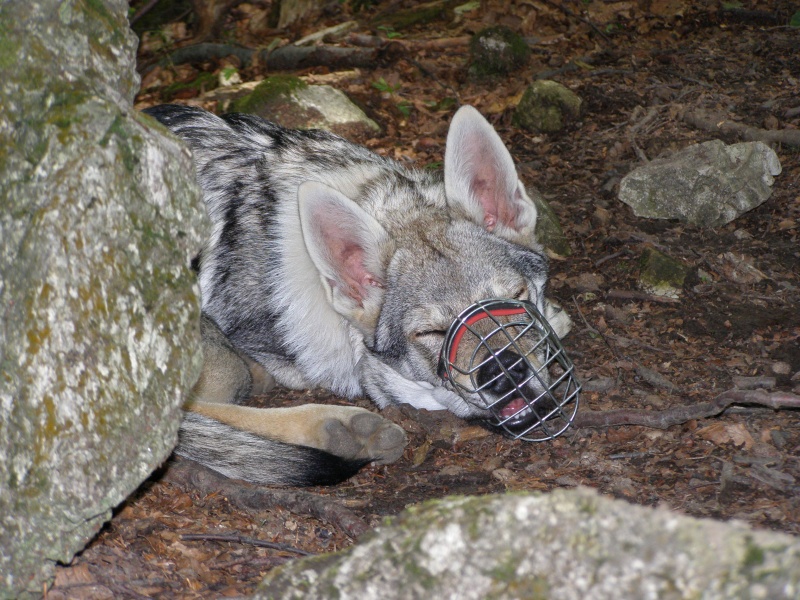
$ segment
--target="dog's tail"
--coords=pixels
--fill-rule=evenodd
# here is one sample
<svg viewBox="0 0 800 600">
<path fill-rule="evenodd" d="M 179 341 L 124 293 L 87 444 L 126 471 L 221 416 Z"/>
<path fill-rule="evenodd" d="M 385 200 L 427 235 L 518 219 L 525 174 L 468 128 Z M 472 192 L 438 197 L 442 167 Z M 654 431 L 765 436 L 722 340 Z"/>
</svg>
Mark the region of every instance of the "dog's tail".
<svg viewBox="0 0 800 600">
<path fill-rule="evenodd" d="M 265 429 L 281 432 L 292 427 L 291 421 L 286 419 L 286 409 L 256 409 L 240 405 L 253 395 L 263 395 L 274 386 L 274 379 L 259 365 L 235 348 L 212 319 L 203 313 L 200 324 L 204 361 L 200 376 L 190 392 L 179 434 L 177 454 L 196 461 L 228 477 L 266 485 L 306 486 L 335 484 L 349 478 L 369 461 L 344 458 L 320 449 L 262 435 Z"/>
<path fill-rule="evenodd" d="M 319 449 L 276 441 L 232 426 L 187 409 L 180 429 L 178 446 L 175 453 L 199 463 L 230 478 L 266 485 L 295 486 L 332 485 L 348 479 L 369 463 L 371 459 L 347 459 Z"/>
</svg>

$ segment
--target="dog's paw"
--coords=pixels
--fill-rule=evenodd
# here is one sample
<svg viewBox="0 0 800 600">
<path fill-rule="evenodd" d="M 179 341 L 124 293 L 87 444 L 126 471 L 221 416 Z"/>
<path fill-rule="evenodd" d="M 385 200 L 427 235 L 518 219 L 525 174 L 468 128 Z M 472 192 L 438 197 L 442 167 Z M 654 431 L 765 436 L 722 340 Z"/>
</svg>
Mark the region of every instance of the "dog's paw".
<svg viewBox="0 0 800 600">
<path fill-rule="evenodd" d="M 400 458 L 407 443 L 406 433 L 401 427 L 378 415 L 362 409 L 354 409 L 355 414 L 326 420 L 324 426 L 327 442 L 324 449 L 338 456 L 350 459 L 367 459 L 378 464 L 388 464 L 394 462 Z"/>
</svg>

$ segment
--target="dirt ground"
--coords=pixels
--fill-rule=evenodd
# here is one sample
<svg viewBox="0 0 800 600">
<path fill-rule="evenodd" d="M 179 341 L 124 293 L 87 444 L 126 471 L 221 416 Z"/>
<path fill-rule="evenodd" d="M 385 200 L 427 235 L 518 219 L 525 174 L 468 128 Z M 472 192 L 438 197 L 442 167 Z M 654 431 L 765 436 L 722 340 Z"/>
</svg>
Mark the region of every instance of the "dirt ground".
<svg viewBox="0 0 800 600">
<path fill-rule="evenodd" d="M 551 294 L 571 313 L 576 326 L 564 342 L 583 382 L 582 406 L 594 410 L 643 407 L 654 411 L 706 401 L 738 384 L 800 394 L 800 149 L 775 144 L 783 168 L 768 202 L 726 226 L 706 230 L 676 222 L 639 219 L 616 198 L 619 180 L 645 157 L 650 159 L 719 135 L 688 125 L 681 115 L 700 108 L 715 111 L 734 121 L 764 130 L 800 129 L 800 29 L 787 26 L 798 6 L 788 0 L 720 2 L 680 0 L 604 1 L 533 0 L 489 1 L 453 20 L 453 13 L 398 31 L 369 24 L 375 15 L 396 12 L 415 3 L 385 0 L 354 11 L 352 3 L 330 2 L 320 16 L 278 31 L 264 23 L 269 4 L 242 4 L 228 11 L 211 40 L 264 48 L 275 38 L 284 43 L 351 18 L 358 22 L 356 33 L 398 36 L 398 46 L 371 67 L 342 74 L 324 66 L 307 68 L 295 74 L 328 76 L 384 128 L 380 137 L 357 139 L 377 152 L 425 166 L 441 162 L 448 122 L 457 103 L 475 105 L 491 120 L 514 154 L 523 180 L 542 191 L 558 215 L 574 254 L 552 262 Z M 692 516 L 743 520 L 755 527 L 800 534 L 800 413 L 742 405 L 715 417 L 660 429 L 630 426 L 572 430 L 554 441 L 536 444 L 509 440 L 450 416 L 401 408 L 385 412 L 410 433 L 405 457 L 391 466 L 369 467 L 339 486 L 306 490 L 361 524 L 350 528 L 340 519 L 309 516 L 291 496 L 257 508 L 244 509 L 231 492 L 194 487 L 161 471 L 144 484 L 70 566 L 61 566 L 47 598 L 208 598 L 247 595 L 270 569 L 304 554 L 339 550 L 354 543 L 353 534 L 417 502 L 452 494 L 482 494 L 517 490 L 540 491 L 582 485 L 636 504 L 667 507 Z M 168 100 L 216 107 L 205 86 L 183 85 L 237 63 L 231 58 L 152 68 L 153 61 L 177 45 L 192 42 L 193 15 L 180 10 L 173 22 L 144 35 L 141 56 L 143 83 L 138 109 Z M 583 98 L 583 116 L 558 134 L 535 135 L 515 129 L 510 119 L 522 91 L 538 76 L 558 80 Z M 500 23 L 527 37 L 533 52 L 528 66 L 511 75 L 483 81 L 468 77 L 466 35 Z M 637 289 L 638 257 L 647 246 L 658 248 L 693 269 L 680 301 L 668 304 L 651 298 L 621 299 L 614 292 Z M 256 403 L 344 402 L 318 390 L 257 399 Z M 245 82 L 266 76 L 263 65 L 239 69 Z"/>
</svg>

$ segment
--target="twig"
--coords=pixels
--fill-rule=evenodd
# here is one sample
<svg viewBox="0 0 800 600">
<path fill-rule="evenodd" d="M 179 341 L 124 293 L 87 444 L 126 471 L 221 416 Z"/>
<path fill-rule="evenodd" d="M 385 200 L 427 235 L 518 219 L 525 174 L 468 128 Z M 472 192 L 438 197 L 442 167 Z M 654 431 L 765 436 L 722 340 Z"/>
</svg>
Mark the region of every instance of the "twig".
<svg viewBox="0 0 800 600">
<path fill-rule="evenodd" d="M 649 159 L 644 152 L 638 145 L 635 138 L 638 131 L 650 123 L 657 116 L 659 108 L 655 106 L 650 107 L 644 115 L 641 114 L 645 112 L 642 107 L 638 106 L 632 112 L 630 119 L 634 121 L 628 129 L 627 134 L 628 140 L 637 156 L 641 162 L 648 163 Z"/>
<path fill-rule="evenodd" d="M 698 111 L 685 111 L 681 116 L 682 120 L 693 127 L 714 133 L 739 135 L 744 139 L 750 141 L 761 141 L 767 143 L 779 143 L 792 146 L 800 147 L 800 130 L 785 129 L 781 130 L 766 130 L 734 122 L 718 115 L 711 115 Z"/>
<path fill-rule="evenodd" d="M 382 37 L 359 33 L 349 33 L 345 39 L 345 42 L 353 46 L 374 47 L 381 47 L 390 44 L 396 44 L 415 51 L 426 50 L 441 50 L 464 47 L 468 45 L 470 41 L 470 36 L 461 36 L 449 38 L 417 39 L 407 39 L 399 38 L 389 39 Z"/>
<path fill-rule="evenodd" d="M 235 535 L 207 534 L 182 534 L 180 540 L 189 541 L 214 541 L 236 543 L 268 548 L 270 549 L 289 552 L 304 556 L 313 556 L 316 554 L 284 544 L 265 541 L 245 536 Z"/>
<path fill-rule="evenodd" d="M 245 565 L 252 568 L 261 566 L 272 567 L 279 566 L 292 560 L 286 557 L 272 556 L 257 558 L 247 557 L 220 563 L 215 563 L 214 568 L 218 570 L 229 569 L 236 566 Z"/>
<path fill-rule="evenodd" d="M 222 494 L 235 505 L 243 508 L 261 510 L 281 506 L 296 514 L 311 515 L 340 529 L 351 537 L 356 538 L 368 529 L 367 524 L 350 510 L 325 497 L 298 490 L 269 488 L 229 479 L 218 473 L 188 459 L 176 458 L 169 466 L 163 477 L 164 480 L 185 489 L 195 489 L 205 494 L 216 493 Z"/>
<path fill-rule="evenodd" d="M 606 297 L 610 299 L 627 300 L 638 300 L 666 304 L 676 304 L 680 302 L 678 299 L 662 296 L 657 296 L 643 292 L 634 290 L 625 290 L 613 289 L 606 292 Z"/>
<path fill-rule="evenodd" d="M 293 45 L 300 46 L 310 45 L 322 41 L 327 38 L 328 40 L 339 39 L 358 27 L 357 21 L 350 20 L 315 32 L 293 42 Z"/>
<path fill-rule="evenodd" d="M 138 9 L 135 14 L 131 17 L 130 22 L 131 26 L 137 22 L 141 18 L 151 10 L 160 0 L 149 0 L 146 4 Z"/>
<path fill-rule="evenodd" d="M 608 411 L 598 411 L 582 410 L 576 416 L 572 426 L 579 428 L 594 428 L 627 425 L 636 425 L 660 429 L 666 429 L 674 425 L 682 424 L 694 419 L 701 419 L 719 415 L 733 404 L 754 404 L 778 410 L 785 409 L 800 409 L 800 395 L 784 392 L 767 392 L 763 390 L 734 390 L 725 391 L 709 402 L 674 407 L 659 411 L 628 409 Z"/>
<path fill-rule="evenodd" d="M 630 253 L 629 249 L 624 249 L 622 250 L 603 257 L 595 261 L 594 266 L 596 268 L 608 261 Z"/>
</svg>

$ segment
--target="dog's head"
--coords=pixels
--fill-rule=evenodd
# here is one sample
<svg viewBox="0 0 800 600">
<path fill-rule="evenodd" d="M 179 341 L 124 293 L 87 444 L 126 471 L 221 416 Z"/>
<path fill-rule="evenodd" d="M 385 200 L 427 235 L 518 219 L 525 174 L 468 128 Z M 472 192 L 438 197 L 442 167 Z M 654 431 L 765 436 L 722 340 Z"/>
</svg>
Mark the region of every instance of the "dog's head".
<svg viewBox="0 0 800 600">
<path fill-rule="evenodd" d="M 527 301 L 550 320 L 559 337 L 569 330 L 569 319 L 544 300 L 549 261 L 534 236 L 537 210 L 518 177 L 510 154 L 491 125 L 473 107 L 464 107 L 456 113 L 448 135 L 443 176 L 425 172 L 395 172 L 383 182 L 374 180 L 355 200 L 320 183 L 304 183 L 299 190 L 301 224 L 308 252 L 317 268 L 334 309 L 362 333 L 367 347 L 406 378 L 444 387 L 437 370 L 445 334 L 458 315 L 469 306 L 484 298 L 504 298 Z M 490 418 L 490 407 L 453 393 L 443 395 L 446 408 L 461 417 Z M 510 361 L 505 373 L 517 370 L 525 385 L 541 385 L 536 378 L 526 377 L 509 352 L 502 360 Z M 496 396 L 507 393 L 498 382 Z M 486 396 L 492 395 L 491 386 L 484 386 Z M 498 379 L 486 370 L 482 377 Z"/>
</svg>

